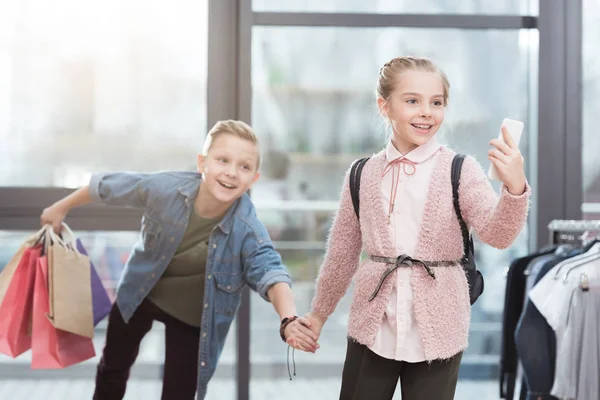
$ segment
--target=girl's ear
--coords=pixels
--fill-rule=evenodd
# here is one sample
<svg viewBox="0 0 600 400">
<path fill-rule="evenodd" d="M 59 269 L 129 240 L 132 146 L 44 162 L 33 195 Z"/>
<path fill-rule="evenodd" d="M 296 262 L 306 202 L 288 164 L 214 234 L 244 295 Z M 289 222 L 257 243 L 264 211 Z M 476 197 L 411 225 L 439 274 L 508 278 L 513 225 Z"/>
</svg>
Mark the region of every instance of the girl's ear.
<svg viewBox="0 0 600 400">
<path fill-rule="evenodd" d="M 389 109 L 387 102 L 387 101 L 382 98 L 378 98 L 377 101 L 378 108 L 382 116 L 387 118 L 388 117 Z"/>
</svg>

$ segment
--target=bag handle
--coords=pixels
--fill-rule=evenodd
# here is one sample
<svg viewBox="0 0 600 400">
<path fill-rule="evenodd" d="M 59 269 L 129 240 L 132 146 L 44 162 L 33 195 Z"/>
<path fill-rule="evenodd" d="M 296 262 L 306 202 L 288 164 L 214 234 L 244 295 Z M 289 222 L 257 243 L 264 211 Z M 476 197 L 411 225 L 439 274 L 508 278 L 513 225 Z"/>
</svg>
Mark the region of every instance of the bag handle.
<svg viewBox="0 0 600 400">
<path fill-rule="evenodd" d="M 46 231 L 45 240 L 45 249 L 47 253 L 47 247 L 52 244 L 56 244 L 61 246 L 79 255 L 83 255 L 77 248 L 75 236 L 73 232 L 66 223 L 62 222 L 63 229 L 60 235 L 56 234 L 53 228 L 50 224 L 45 225 L 45 233 Z"/>
<path fill-rule="evenodd" d="M 66 248 L 68 244 L 64 239 L 54 232 L 54 230 L 51 225 L 47 225 L 48 229 L 46 230 L 47 234 L 46 238 L 47 237 L 49 236 L 52 242 L 60 245 Z"/>
<path fill-rule="evenodd" d="M 35 245 L 41 241 L 45 236 L 46 235 L 47 225 L 44 225 L 40 230 L 25 240 L 25 244 L 30 247 Z"/>
<path fill-rule="evenodd" d="M 61 232 L 62 239 L 65 244 L 66 247 L 75 252 L 79 254 L 83 254 L 77 249 L 76 236 L 69 226 L 64 222 L 60 223 L 64 229 Z"/>
</svg>

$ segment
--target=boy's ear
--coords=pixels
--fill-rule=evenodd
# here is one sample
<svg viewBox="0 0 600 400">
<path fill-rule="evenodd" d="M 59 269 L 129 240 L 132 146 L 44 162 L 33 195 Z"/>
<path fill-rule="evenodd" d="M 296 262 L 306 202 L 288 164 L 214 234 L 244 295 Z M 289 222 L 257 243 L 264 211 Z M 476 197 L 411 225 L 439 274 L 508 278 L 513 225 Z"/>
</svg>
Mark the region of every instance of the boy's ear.
<svg viewBox="0 0 600 400">
<path fill-rule="evenodd" d="M 257 171 L 252 181 L 252 185 L 253 184 L 259 179 L 260 175 L 260 171 Z"/>
<path fill-rule="evenodd" d="M 205 157 L 204 155 L 200 153 L 197 157 L 197 170 L 200 174 L 204 173 L 205 163 Z"/>
</svg>

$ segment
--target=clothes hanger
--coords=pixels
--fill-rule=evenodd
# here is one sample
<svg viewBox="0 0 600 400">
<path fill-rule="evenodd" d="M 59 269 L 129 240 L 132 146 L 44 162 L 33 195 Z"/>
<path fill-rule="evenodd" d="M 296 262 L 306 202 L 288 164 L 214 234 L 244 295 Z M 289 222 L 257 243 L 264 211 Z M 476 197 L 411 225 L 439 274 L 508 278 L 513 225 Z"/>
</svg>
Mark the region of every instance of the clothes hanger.
<svg viewBox="0 0 600 400">
<path fill-rule="evenodd" d="M 587 252 L 595 245 L 599 243 L 600 243 L 600 232 L 596 232 L 592 234 L 588 231 L 586 231 L 582 236 L 583 252 Z"/>
<path fill-rule="evenodd" d="M 563 255 L 567 253 L 575 248 L 576 247 L 571 244 L 565 243 L 566 244 L 561 244 L 556 247 L 553 253 L 554 255 L 559 256 Z M 527 266 L 523 272 L 523 275 L 527 276 L 530 275 L 532 266 L 533 263 L 530 262 Z"/>
<path fill-rule="evenodd" d="M 592 261 L 596 258 L 600 256 L 600 241 L 596 240 L 589 248 L 589 249 L 580 255 L 576 256 L 565 261 L 555 267 L 556 271 L 555 272 L 554 279 L 559 279 L 559 275 L 563 267 L 568 266 L 574 263 L 584 263 L 580 265 L 582 265 L 588 262 L 588 261 Z"/>
<path fill-rule="evenodd" d="M 568 279 L 568 277 L 571 271 L 585 265 L 587 265 L 596 260 L 600 260 L 600 253 L 598 253 L 588 258 L 579 261 L 575 261 L 576 265 L 570 267 L 566 273 L 563 280 L 563 283 L 567 283 Z"/>
</svg>

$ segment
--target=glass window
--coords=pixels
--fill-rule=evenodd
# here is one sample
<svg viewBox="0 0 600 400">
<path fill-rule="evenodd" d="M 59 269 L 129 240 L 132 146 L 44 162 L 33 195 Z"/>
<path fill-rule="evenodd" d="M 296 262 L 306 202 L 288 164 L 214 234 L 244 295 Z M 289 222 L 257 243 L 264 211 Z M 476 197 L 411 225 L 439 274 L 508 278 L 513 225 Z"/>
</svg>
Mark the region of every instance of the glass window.
<svg viewBox="0 0 600 400">
<path fill-rule="evenodd" d="M 427 0 L 418 2 L 407 0 L 377 0 L 373 1 L 351 0 L 308 0 L 301 2 L 289 2 L 278 0 L 253 0 L 253 11 L 302 12 L 339 12 L 362 13 L 415 13 L 438 14 L 503 14 L 538 15 L 538 0 L 506 0 L 502 1 L 486 0 Z"/>
<path fill-rule="evenodd" d="M 122 170 L 193 169 L 206 129 L 207 19 L 207 0 L 187 0 L 143 2 L 139 0 L 82 1 L 64 0 L 48 3 L 40 0 L 0 5 L 0 156 L 0 186 L 32 186 L 77 187 L 88 181 L 91 172 L 102 170 Z"/>
<path fill-rule="evenodd" d="M 537 79 L 532 58 L 537 51 L 537 32 L 518 31 L 392 28 L 331 28 L 255 27 L 253 32 L 252 75 L 253 99 L 253 125 L 260 136 L 264 157 L 263 174 L 252 190 L 260 219 L 264 221 L 296 280 L 294 287 L 300 314 L 308 311 L 314 291 L 314 281 L 323 256 L 326 237 L 336 208 L 343 176 L 353 160 L 380 150 L 385 144 L 385 126 L 378 115 L 374 92 L 379 69 L 388 60 L 401 54 L 418 54 L 431 57 L 445 70 L 451 83 L 450 100 L 444 126 L 439 135 L 441 141 L 460 152 L 474 155 L 486 170 L 489 165 L 487 154 L 489 140 L 497 136 L 503 118 L 508 117 L 524 121 L 526 128 L 520 147 L 525 157 L 531 150 L 529 136 L 537 134 L 533 111 L 537 108 Z M 504 270 L 514 258 L 527 252 L 529 232 L 527 226 L 509 250 L 499 251 L 476 241 L 477 262 L 486 279 L 486 293 L 473 308 L 470 345 L 464 359 L 466 378 L 486 378 L 495 386 L 500 347 L 501 319 L 505 285 Z M 322 346 L 317 355 L 296 354 L 298 367 L 303 377 L 331 377 L 331 386 L 339 390 L 340 363 L 344 358 L 350 295 L 346 295 L 329 321 L 321 337 Z M 276 317 L 269 309 L 270 305 L 257 298 L 252 309 L 253 330 L 264 330 L 270 339 L 252 334 L 253 379 L 259 379 L 261 363 L 285 364 L 285 349 L 278 346 L 269 347 L 270 340 L 276 340 Z M 459 393 L 468 393 L 470 386 L 463 386 Z M 281 376 L 286 378 L 288 370 L 282 369 Z"/>
<path fill-rule="evenodd" d="M 600 134 L 597 127 L 597 117 L 600 112 L 600 68 L 600 53 L 597 44 L 600 33 L 600 28 L 593 17 L 594 13 L 600 11 L 600 3 L 590 0 L 584 0 L 583 5 L 583 99 L 583 135 L 582 152 L 584 217 L 588 219 L 600 219 L 600 159 L 597 155 L 600 144 Z"/>
</svg>

